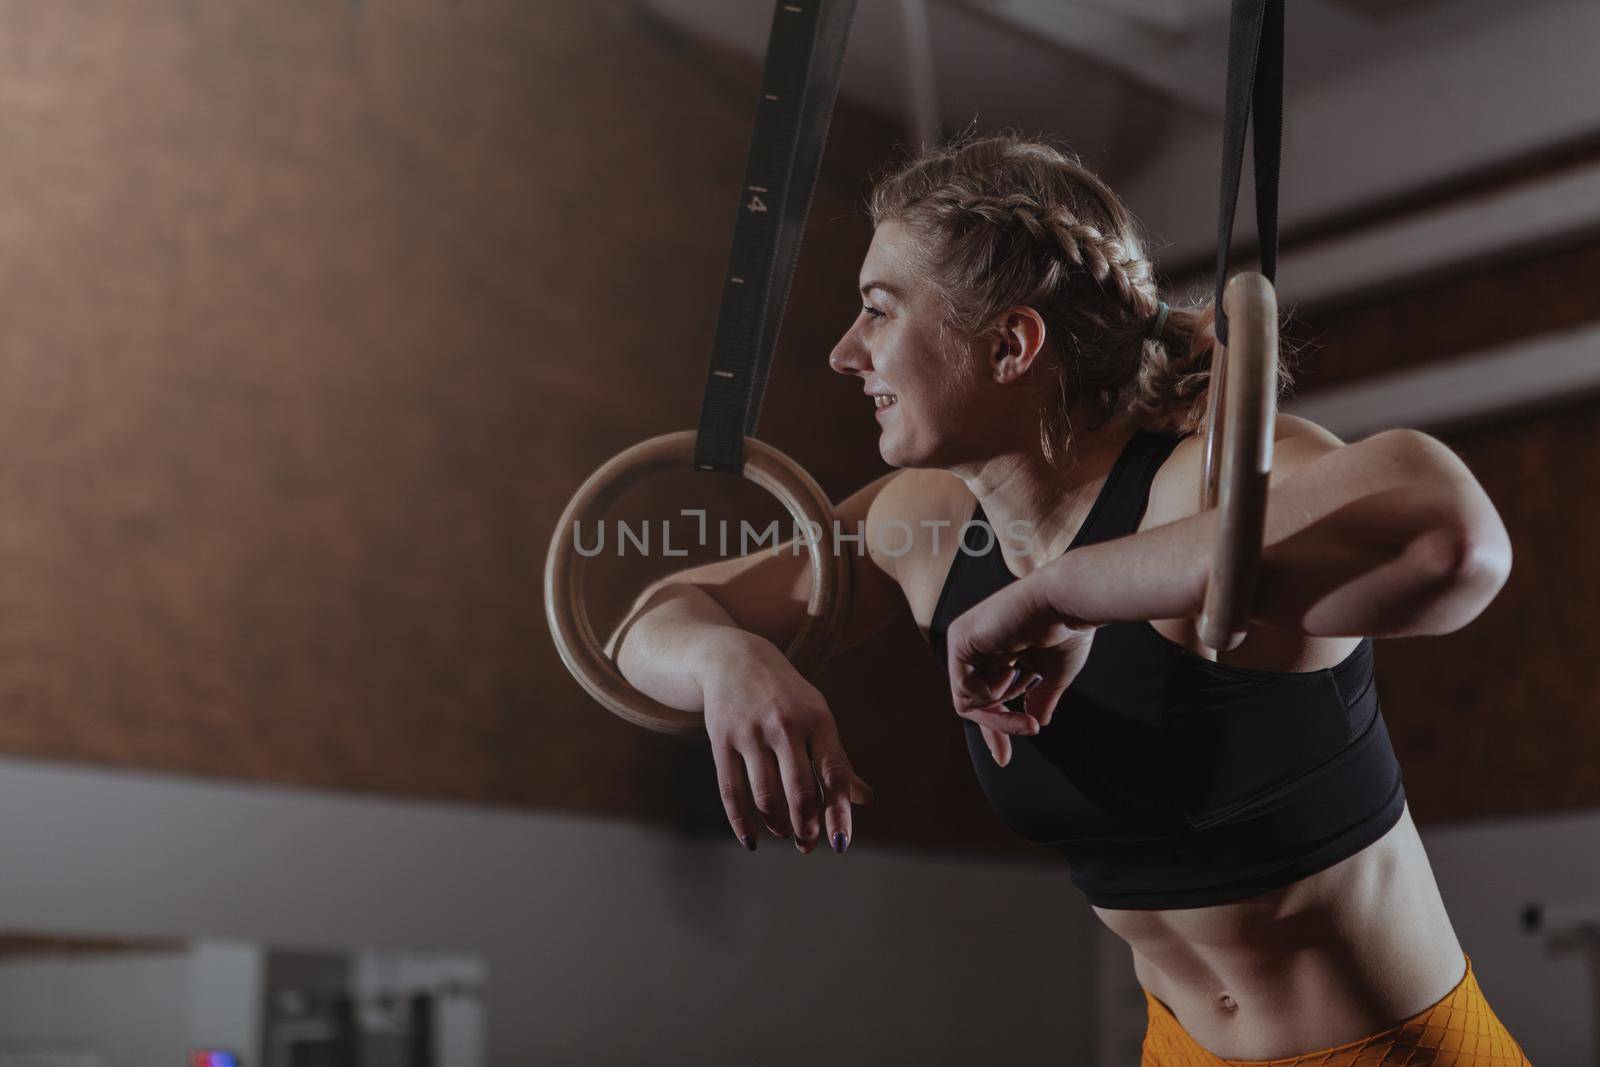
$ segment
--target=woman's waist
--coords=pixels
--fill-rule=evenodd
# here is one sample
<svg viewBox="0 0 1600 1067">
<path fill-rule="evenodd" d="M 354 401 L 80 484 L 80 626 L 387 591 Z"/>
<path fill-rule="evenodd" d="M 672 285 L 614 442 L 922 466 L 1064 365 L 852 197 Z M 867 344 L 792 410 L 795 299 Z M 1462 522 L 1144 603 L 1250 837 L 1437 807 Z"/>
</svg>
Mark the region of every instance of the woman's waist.
<svg viewBox="0 0 1600 1067">
<path fill-rule="evenodd" d="M 1438 1001 L 1461 977 L 1462 956 L 1408 810 L 1386 834 L 1349 858 L 1294 882 L 1245 899 L 1202 908 L 1136 911 L 1095 908 L 1098 917 L 1132 948 L 1136 973 L 1145 990 L 1172 1010 L 1200 1043 L 1229 1059 L 1262 1059 L 1335 1045 L 1378 1032 Z"/>
</svg>

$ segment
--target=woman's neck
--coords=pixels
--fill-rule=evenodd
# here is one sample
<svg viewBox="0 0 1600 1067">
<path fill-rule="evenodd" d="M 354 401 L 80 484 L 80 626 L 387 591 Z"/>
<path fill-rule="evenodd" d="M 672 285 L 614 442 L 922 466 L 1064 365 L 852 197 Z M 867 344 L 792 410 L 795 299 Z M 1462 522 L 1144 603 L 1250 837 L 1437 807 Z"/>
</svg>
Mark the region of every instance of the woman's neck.
<svg viewBox="0 0 1600 1067">
<path fill-rule="evenodd" d="M 966 484 L 982 506 L 986 519 L 999 541 L 1004 560 L 1012 573 L 1023 576 L 1063 555 L 1076 536 L 1110 472 L 1138 425 L 1130 418 L 1121 415 L 1092 431 L 1076 430 L 1060 466 L 1050 464 L 1036 439 L 1016 442 L 1013 447 L 974 462 L 950 468 Z"/>
</svg>

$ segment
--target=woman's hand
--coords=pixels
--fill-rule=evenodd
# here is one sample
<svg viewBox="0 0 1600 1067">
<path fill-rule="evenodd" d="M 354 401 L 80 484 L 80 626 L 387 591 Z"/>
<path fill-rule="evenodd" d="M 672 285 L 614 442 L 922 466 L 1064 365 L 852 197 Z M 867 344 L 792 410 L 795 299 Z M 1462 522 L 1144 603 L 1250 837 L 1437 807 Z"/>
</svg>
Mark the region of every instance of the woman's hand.
<svg viewBox="0 0 1600 1067">
<path fill-rule="evenodd" d="M 728 643 L 715 655 L 703 674 L 705 720 L 719 781 L 719 792 L 734 835 L 753 851 L 762 824 L 778 838 L 794 834 L 797 848 L 807 853 L 817 844 L 820 809 L 830 844 L 841 853 L 853 837 L 851 804 L 871 804 L 874 790 L 855 774 L 839 740 L 832 714 L 820 692 L 805 680 L 770 641 L 742 631 L 731 631 Z"/>
<path fill-rule="evenodd" d="M 1049 723 L 1061 696 L 1081 670 L 1092 644 L 1095 625 L 1062 614 L 1037 592 L 1038 584 L 1024 579 L 1011 584 L 968 610 L 949 626 L 946 639 L 952 699 L 957 714 L 979 725 L 996 763 L 1004 767 L 1011 758 L 1010 735 L 1032 736 Z M 1024 693 L 1023 713 L 1010 712 L 1002 704 Z"/>
</svg>

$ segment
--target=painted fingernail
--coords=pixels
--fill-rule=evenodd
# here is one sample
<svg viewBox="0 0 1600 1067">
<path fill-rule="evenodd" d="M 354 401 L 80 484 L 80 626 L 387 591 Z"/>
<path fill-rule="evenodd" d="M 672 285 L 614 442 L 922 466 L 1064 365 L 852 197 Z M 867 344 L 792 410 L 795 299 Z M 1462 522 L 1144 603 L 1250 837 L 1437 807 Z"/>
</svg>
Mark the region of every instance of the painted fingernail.
<svg viewBox="0 0 1600 1067">
<path fill-rule="evenodd" d="M 756 842 L 752 835 L 746 834 L 740 836 L 740 840 L 748 852 L 756 850 Z"/>
<path fill-rule="evenodd" d="M 1032 679 L 1028 682 L 1024 688 L 1024 692 L 1030 691 L 1042 681 L 1042 676 L 1035 674 Z"/>
<path fill-rule="evenodd" d="M 832 837 L 832 845 L 835 851 L 841 854 L 845 852 L 848 845 L 848 840 L 846 834 L 841 830 L 834 833 Z"/>
</svg>

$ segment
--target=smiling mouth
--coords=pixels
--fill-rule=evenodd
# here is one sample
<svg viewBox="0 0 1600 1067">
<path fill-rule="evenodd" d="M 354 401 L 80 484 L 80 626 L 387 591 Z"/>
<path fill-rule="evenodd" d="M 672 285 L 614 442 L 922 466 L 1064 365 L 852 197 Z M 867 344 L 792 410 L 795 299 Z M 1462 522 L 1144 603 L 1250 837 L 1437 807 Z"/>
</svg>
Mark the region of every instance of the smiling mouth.
<svg viewBox="0 0 1600 1067">
<path fill-rule="evenodd" d="M 897 401 L 897 397 L 893 395 L 876 395 L 874 398 L 876 408 L 883 409 L 894 405 Z"/>
</svg>

